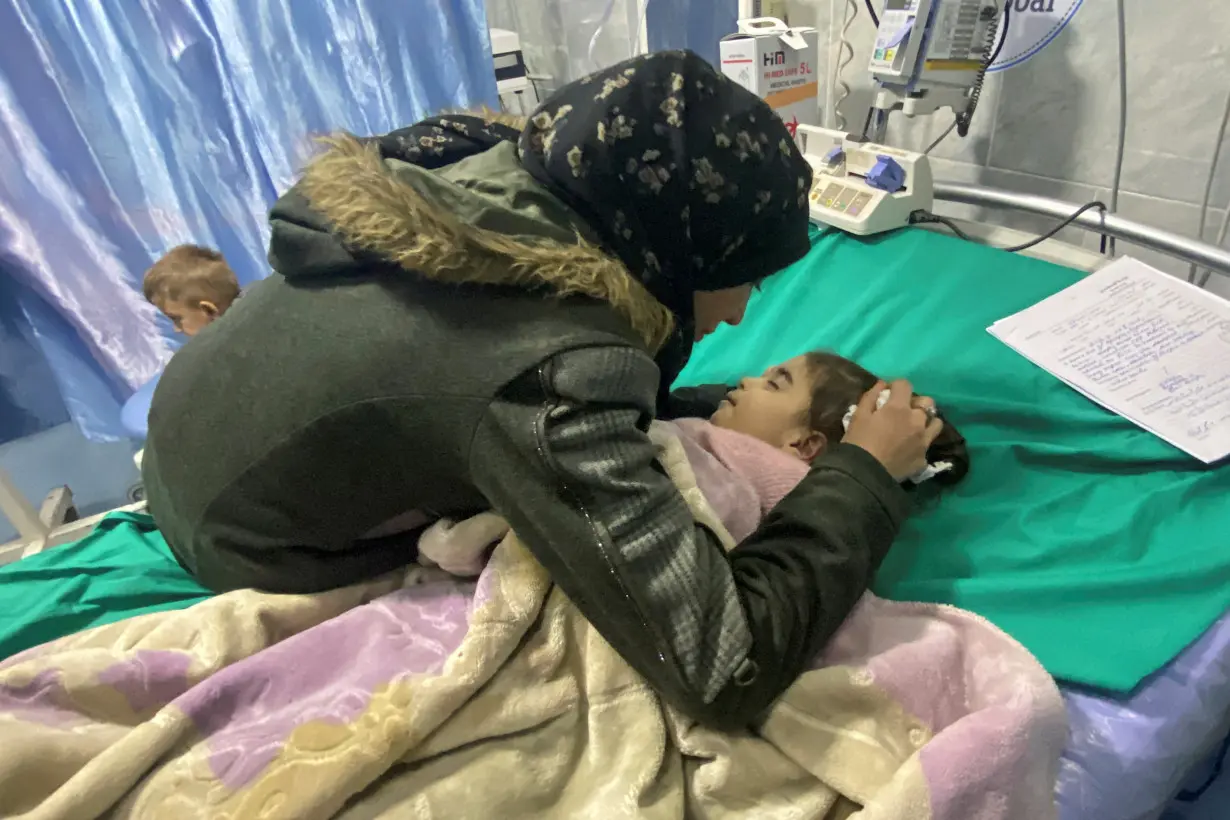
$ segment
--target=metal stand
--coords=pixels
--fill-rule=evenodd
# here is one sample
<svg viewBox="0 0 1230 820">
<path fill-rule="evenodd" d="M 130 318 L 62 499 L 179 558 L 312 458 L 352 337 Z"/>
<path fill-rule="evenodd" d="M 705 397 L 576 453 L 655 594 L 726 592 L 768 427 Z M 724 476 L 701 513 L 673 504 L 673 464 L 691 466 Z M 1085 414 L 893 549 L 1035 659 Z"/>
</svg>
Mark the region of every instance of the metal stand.
<svg viewBox="0 0 1230 820">
<path fill-rule="evenodd" d="M 69 487 L 58 487 L 49 492 L 37 511 L 18 489 L 7 472 L 0 470 L 0 510 L 18 532 L 18 539 L 0 546 L 0 565 L 15 557 L 26 557 L 49 547 L 73 541 L 87 534 L 102 516 L 79 520 Z M 145 505 L 141 504 L 126 509 L 139 509 Z"/>
<path fill-rule="evenodd" d="M 0 510 L 14 527 L 22 541 L 32 541 L 46 537 L 52 528 L 41 520 L 39 514 L 16 486 L 7 472 L 0 468 Z"/>
</svg>

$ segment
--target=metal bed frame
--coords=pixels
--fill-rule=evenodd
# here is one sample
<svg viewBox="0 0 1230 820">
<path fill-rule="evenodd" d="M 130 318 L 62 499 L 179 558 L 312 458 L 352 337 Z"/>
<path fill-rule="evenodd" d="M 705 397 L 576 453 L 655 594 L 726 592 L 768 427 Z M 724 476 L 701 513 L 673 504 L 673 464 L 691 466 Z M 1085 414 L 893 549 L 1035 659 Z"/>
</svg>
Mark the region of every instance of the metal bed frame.
<svg viewBox="0 0 1230 820">
<path fill-rule="evenodd" d="M 38 509 L 24 496 L 6 471 L 0 469 L 0 510 L 18 533 L 18 539 L 0 546 L 0 565 L 37 553 L 47 548 L 75 541 L 87 535 L 103 518 L 115 512 L 135 512 L 145 509 L 145 502 L 125 506 L 86 518 L 78 518 L 70 489 L 66 486 L 56 487 L 49 492 Z"/>
<path fill-rule="evenodd" d="M 1230 251 L 1207 243 L 1115 215 L 1089 211 L 1073 220 L 1072 226 L 1137 244 L 1210 270 L 1225 276 L 1230 276 Z M 1052 198 L 975 185 L 938 182 L 934 183 L 935 198 L 951 202 L 997 209 L 1015 210 L 1064 220 L 1079 208 L 1078 204 Z"/>
</svg>

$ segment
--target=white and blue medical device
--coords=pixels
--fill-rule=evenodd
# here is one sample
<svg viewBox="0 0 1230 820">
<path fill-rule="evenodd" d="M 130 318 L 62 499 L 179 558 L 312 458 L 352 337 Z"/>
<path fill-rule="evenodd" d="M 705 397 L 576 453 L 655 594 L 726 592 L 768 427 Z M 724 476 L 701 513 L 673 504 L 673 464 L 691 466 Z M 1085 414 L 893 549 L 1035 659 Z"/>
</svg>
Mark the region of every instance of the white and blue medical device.
<svg viewBox="0 0 1230 820">
<path fill-rule="evenodd" d="M 914 212 L 930 210 L 934 199 L 931 169 L 926 155 L 884 145 L 889 113 L 899 111 L 910 117 L 949 108 L 955 116 L 958 134 L 965 136 L 978 101 L 987 68 L 992 58 L 1003 0 L 884 0 L 869 70 L 876 83 L 876 92 L 862 136 L 827 129 L 799 125 L 795 137 L 815 172 L 809 199 L 811 219 L 857 235 L 874 234 L 908 225 Z"/>
<path fill-rule="evenodd" d="M 958 135 L 965 136 L 978 101 L 986 71 L 993 54 L 1001 10 L 1001 0 L 885 0 L 869 68 L 878 87 L 867 136 L 882 141 L 888 113 L 901 110 L 906 116 L 932 113 L 942 108 L 950 108 L 956 116 Z"/>
<path fill-rule="evenodd" d="M 876 234 L 908 224 L 913 213 L 920 210 L 929 211 L 933 203 L 933 181 L 928 158 L 923 154 L 869 142 L 836 130 L 800 125 L 796 129 L 796 140 L 804 156 L 813 167 L 813 182 L 809 197 L 810 219 L 858 235 Z"/>
</svg>

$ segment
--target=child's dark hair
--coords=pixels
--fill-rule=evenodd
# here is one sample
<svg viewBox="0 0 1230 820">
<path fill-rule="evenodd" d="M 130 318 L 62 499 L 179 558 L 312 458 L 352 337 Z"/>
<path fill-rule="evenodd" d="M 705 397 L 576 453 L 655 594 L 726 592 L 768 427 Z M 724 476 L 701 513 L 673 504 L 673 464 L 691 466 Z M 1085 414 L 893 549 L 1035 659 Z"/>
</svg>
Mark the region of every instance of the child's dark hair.
<svg viewBox="0 0 1230 820">
<path fill-rule="evenodd" d="M 812 396 L 808 422 L 812 429 L 823 434 L 829 442 L 839 442 L 844 436 L 843 418 L 851 406 L 857 404 L 863 395 L 874 387 L 879 379 L 873 374 L 849 359 L 827 352 L 810 352 L 804 356 L 812 382 Z M 970 460 L 965 438 L 943 416 L 942 411 L 936 414 L 944 423 L 944 429 L 928 450 L 927 459 L 929 463 L 947 461 L 952 463 L 952 468 L 935 476 L 932 480 L 941 485 L 955 485 L 969 472 Z"/>
</svg>

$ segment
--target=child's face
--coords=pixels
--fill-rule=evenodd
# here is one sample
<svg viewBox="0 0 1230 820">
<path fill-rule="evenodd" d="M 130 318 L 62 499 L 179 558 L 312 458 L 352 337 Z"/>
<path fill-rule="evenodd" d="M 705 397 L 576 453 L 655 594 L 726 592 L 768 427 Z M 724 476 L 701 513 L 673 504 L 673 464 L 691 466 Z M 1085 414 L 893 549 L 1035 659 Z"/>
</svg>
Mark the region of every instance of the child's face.
<svg viewBox="0 0 1230 820">
<path fill-rule="evenodd" d="M 194 336 L 206 326 L 216 319 L 219 313 L 216 305 L 209 301 L 192 302 L 167 299 L 157 302 L 158 309 L 172 321 L 175 331 L 190 337 Z"/>
<path fill-rule="evenodd" d="M 747 434 L 810 462 L 825 446 L 824 436 L 811 430 L 808 424 L 808 415 L 811 405 L 813 385 L 804 357 L 800 356 L 771 368 L 761 376 L 742 379 L 736 389 L 730 392 L 709 421 L 717 426 Z"/>
</svg>

